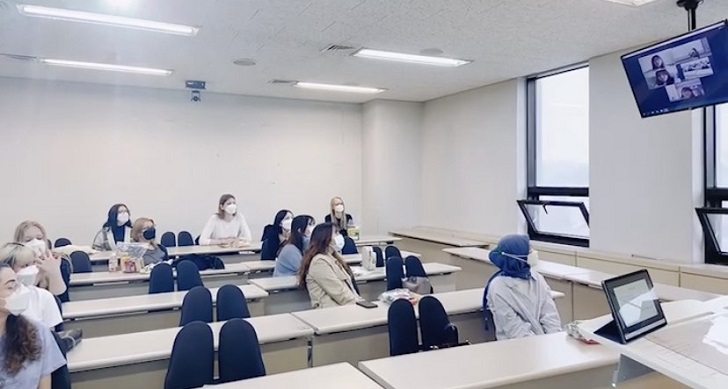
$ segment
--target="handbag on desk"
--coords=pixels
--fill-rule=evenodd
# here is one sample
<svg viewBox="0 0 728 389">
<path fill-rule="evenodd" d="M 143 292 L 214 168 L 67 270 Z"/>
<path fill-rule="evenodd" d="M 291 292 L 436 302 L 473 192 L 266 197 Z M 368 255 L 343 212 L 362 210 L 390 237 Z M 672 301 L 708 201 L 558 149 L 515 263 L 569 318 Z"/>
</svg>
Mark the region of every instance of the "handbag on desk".
<svg viewBox="0 0 728 389">
<path fill-rule="evenodd" d="M 430 294 L 432 290 L 431 281 L 426 277 L 409 277 L 402 280 L 402 286 L 407 289 L 414 293 L 422 295 Z"/>
<path fill-rule="evenodd" d="M 66 353 L 72 349 L 79 344 L 82 339 L 83 333 L 82 329 L 70 329 L 72 330 L 61 331 L 57 333 L 59 336 L 62 342 L 65 347 Z"/>
</svg>

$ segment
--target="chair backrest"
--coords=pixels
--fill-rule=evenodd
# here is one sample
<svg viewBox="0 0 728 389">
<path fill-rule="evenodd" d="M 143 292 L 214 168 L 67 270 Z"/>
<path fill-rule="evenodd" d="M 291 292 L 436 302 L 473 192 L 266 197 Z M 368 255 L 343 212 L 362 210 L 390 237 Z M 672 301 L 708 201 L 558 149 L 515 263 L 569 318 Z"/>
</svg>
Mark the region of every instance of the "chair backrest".
<svg viewBox="0 0 728 389">
<path fill-rule="evenodd" d="M 417 331 L 417 322 L 414 309 L 412 305 L 408 300 L 398 299 L 391 303 L 388 312 L 388 328 L 390 352 L 390 356 L 401 355 L 419 352 L 419 343 Z"/>
<path fill-rule="evenodd" d="M 342 254 L 344 255 L 357 254 L 358 252 L 356 245 L 356 244 L 353 239 L 347 236 L 344 236 L 344 242 L 345 240 L 344 246 L 342 249 Z"/>
<path fill-rule="evenodd" d="M 408 256 L 404 262 L 406 274 L 406 277 L 427 277 L 425 270 L 419 258 L 412 256 Z"/>
<path fill-rule="evenodd" d="M 218 289 L 216 301 L 216 321 L 225 321 L 236 318 L 244 319 L 251 316 L 248 308 L 246 299 L 241 289 L 235 285 L 224 285 Z"/>
<path fill-rule="evenodd" d="M 194 245 L 194 241 L 191 234 L 187 231 L 182 231 L 178 234 L 177 238 L 177 242 L 179 247 L 188 246 L 192 246 Z"/>
<path fill-rule="evenodd" d="M 177 291 L 186 291 L 198 286 L 204 286 L 200 276 L 198 266 L 193 262 L 189 260 L 182 260 L 177 265 Z"/>
<path fill-rule="evenodd" d="M 385 248 L 385 259 L 387 260 L 392 257 L 397 257 L 402 258 L 401 252 L 400 251 L 396 246 L 390 245 Z"/>
<path fill-rule="evenodd" d="M 218 354 L 219 370 L 219 383 L 229 382 L 258 377 L 267 375 L 261 353 L 258 338 L 255 330 L 250 323 L 242 319 L 232 319 L 225 323 L 222 327 L 220 331 Z"/>
<path fill-rule="evenodd" d="M 192 289 L 186 294 L 183 300 L 180 317 L 180 326 L 185 326 L 185 325 L 195 321 L 199 321 L 207 323 L 213 322 L 213 316 L 212 297 L 209 290 L 200 286 Z"/>
<path fill-rule="evenodd" d="M 199 245 L 200 236 L 198 235 L 195 239 L 194 241 L 195 245 Z"/>
<path fill-rule="evenodd" d="M 67 246 L 72 244 L 70 240 L 66 238 L 59 238 L 55 241 L 54 246 L 56 248 Z"/>
<path fill-rule="evenodd" d="M 448 328 L 450 321 L 446 312 L 440 301 L 431 296 L 423 296 L 418 304 L 420 331 L 422 338 L 422 347 L 426 350 L 434 346 L 441 346 L 449 343 L 451 331 Z"/>
<path fill-rule="evenodd" d="M 174 341 L 164 385 L 164 389 L 185 389 L 196 388 L 213 383 L 214 371 L 214 346 L 212 329 L 204 322 L 192 322 L 180 329 Z"/>
<path fill-rule="evenodd" d="M 62 315 L 63 311 L 62 302 L 59 296 L 54 296 L 57 306 L 62 317 Z M 63 331 L 64 327 L 64 323 L 62 322 L 60 323 L 54 327 L 54 331 L 57 332 Z"/>
<path fill-rule="evenodd" d="M 386 276 L 387 290 L 399 289 L 403 287 L 402 282 L 402 278 L 404 278 L 404 275 L 402 259 L 398 257 L 388 257 L 385 265 L 386 267 Z"/>
<path fill-rule="evenodd" d="M 72 270 L 72 266 L 70 262 L 65 257 L 61 257 L 61 262 L 60 269 L 62 277 L 66 286 L 66 291 L 58 296 L 61 302 L 66 302 L 70 301 L 69 291 L 70 277 Z"/>
<path fill-rule="evenodd" d="M 171 232 L 165 232 L 161 237 L 160 242 L 162 246 L 169 247 L 175 247 L 177 246 L 175 233 Z"/>
<path fill-rule="evenodd" d="M 376 267 L 384 267 L 384 263 L 385 263 L 384 259 L 384 255 L 380 247 L 374 245 L 373 250 L 375 252 L 376 258 Z"/>
<path fill-rule="evenodd" d="M 275 239 L 268 238 L 263 240 L 261 245 L 260 260 L 274 260 L 277 258 L 279 245 L 279 239 L 276 234 Z"/>
<path fill-rule="evenodd" d="M 88 273 L 93 271 L 91 262 L 89 257 L 87 253 L 82 251 L 75 251 L 70 254 L 72 268 L 74 273 Z"/>
<path fill-rule="evenodd" d="M 65 364 L 51 373 L 51 389 L 71 389 L 71 384 L 70 375 L 67 364 Z M 55 341 L 65 359 L 67 352 L 65 344 L 59 335 L 55 332 L 51 331 Z"/>
<path fill-rule="evenodd" d="M 173 292 L 175 288 L 175 281 L 172 266 L 166 263 L 159 263 L 153 267 L 150 276 L 148 294 L 164 293 Z"/>
</svg>

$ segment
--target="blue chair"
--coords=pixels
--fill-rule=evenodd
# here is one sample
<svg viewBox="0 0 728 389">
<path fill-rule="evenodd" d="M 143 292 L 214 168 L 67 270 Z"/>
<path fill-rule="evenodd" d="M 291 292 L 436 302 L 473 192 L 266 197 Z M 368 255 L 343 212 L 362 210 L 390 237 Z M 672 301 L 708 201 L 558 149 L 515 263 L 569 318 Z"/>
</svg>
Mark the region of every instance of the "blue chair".
<svg viewBox="0 0 728 389">
<path fill-rule="evenodd" d="M 198 235 L 195 239 L 194 241 L 195 245 L 199 245 L 200 236 Z"/>
<path fill-rule="evenodd" d="M 59 297 L 60 296 L 54 296 L 54 298 L 58 307 L 60 314 L 61 312 L 61 318 L 63 311 L 62 302 Z M 62 321 L 61 323 L 55 326 L 54 330 L 55 332 L 59 332 L 64 330 L 64 324 Z"/>
<path fill-rule="evenodd" d="M 447 345 L 454 345 L 458 344 L 457 333 L 457 329 L 452 325 L 444 308 L 439 300 L 431 296 L 424 296 L 418 304 L 420 331 L 422 339 L 422 348 L 426 350 Z M 454 335 L 455 339 L 451 339 Z"/>
<path fill-rule="evenodd" d="M 388 257 L 385 265 L 386 275 L 387 290 L 399 289 L 403 287 L 402 280 L 404 276 L 403 266 L 402 259 L 398 257 Z"/>
<path fill-rule="evenodd" d="M 195 244 L 191 234 L 187 231 L 182 231 L 178 234 L 177 238 L 177 242 L 179 247 L 189 246 L 193 246 Z"/>
<path fill-rule="evenodd" d="M 402 255 L 399 249 L 395 246 L 390 245 L 385 248 L 385 259 L 387 260 L 392 257 L 397 257 L 402 258 Z"/>
<path fill-rule="evenodd" d="M 345 242 L 341 252 L 344 255 L 357 254 L 358 252 L 356 245 L 353 239 L 345 235 L 344 240 Z"/>
<path fill-rule="evenodd" d="M 376 267 L 384 267 L 385 260 L 384 259 L 384 255 L 380 247 L 374 245 L 373 250 L 376 256 Z"/>
<path fill-rule="evenodd" d="M 56 248 L 67 246 L 72 244 L 70 240 L 66 238 L 59 238 L 55 241 L 54 246 Z"/>
<path fill-rule="evenodd" d="M 217 321 L 227 321 L 236 318 L 242 319 L 251 317 L 248 307 L 246 299 L 241 289 L 235 285 L 224 285 L 218 289 L 216 301 L 216 317 Z"/>
<path fill-rule="evenodd" d="M 75 251 L 70 254 L 72 268 L 74 273 L 89 273 L 93 271 L 91 262 L 89 257 L 87 253 L 82 251 Z"/>
<path fill-rule="evenodd" d="M 67 364 L 64 365 L 57 369 L 51 373 L 51 389 L 71 389 L 71 384 L 70 375 Z M 55 332 L 51 331 L 53 337 L 65 360 L 67 354 L 67 350 L 65 344 L 59 335 Z"/>
<path fill-rule="evenodd" d="M 428 277 L 421 262 L 420 259 L 414 256 L 408 256 L 404 262 L 406 277 Z"/>
<path fill-rule="evenodd" d="M 175 284 L 173 270 L 172 266 L 166 263 L 159 263 L 153 267 L 150 275 L 149 286 L 149 294 L 163 293 L 174 292 Z"/>
<path fill-rule="evenodd" d="M 161 237 L 160 242 L 162 246 L 169 247 L 175 247 L 177 246 L 175 233 L 170 232 L 165 232 Z"/>
<path fill-rule="evenodd" d="M 204 286 L 200 276 L 198 267 L 195 263 L 189 260 L 182 260 L 177 265 L 177 291 L 187 291 L 199 286 Z"/>
<path fill-rule="evenodd" d="M 70 301 L 69 290 L 70 280 L 70 276 L 72 272 L 72 266 L 69 260 L 62 256 L 61 261 L 60 269 L 62 277 L 66 286 L 66 291 L 58 296 L 61 302 L 66 302 Z"/>
<path fill-rule="evenodd" d="M 388 328 L 390 352 L 390 356 L 395 356 L 419 352 L 419 343 L 417 331 L 417 322 L 414 309 L 412 305 L 408 300 L 398 299 L 391 304 L 388 310 Z"/>
<path fill-rule="evenodd" d="M 212 296 L 209 290 L 203 287 L 195 287 L 186 294 L 183 300 L 180 318 L 180 326 L 185 326 L 185 325 L 195 321 L 200 321 L 205 323 L 209 323 L 213 322 Z"/>
<path fill-rule="evenodd" d="M 218 383 L 223 383 L 247 379 L 266 375 L 264 363 L 262 358 L 257 334 L 251 324 L 244 320 L 235 318 L 225 323 L 222 327 L 220 331 L 218 354 L 219 372 L 219 378 Z"/>
<path fill-rule="evenodd" d="M 214 347 L 212 330 L 208 325 L 202 322 L 192 322 L 182 328 L 178 333 L 174 341 L 164 385 L 164 389 L 185 389 L 196 388 L 213 383 L 214 371 Z"/>
</svg>

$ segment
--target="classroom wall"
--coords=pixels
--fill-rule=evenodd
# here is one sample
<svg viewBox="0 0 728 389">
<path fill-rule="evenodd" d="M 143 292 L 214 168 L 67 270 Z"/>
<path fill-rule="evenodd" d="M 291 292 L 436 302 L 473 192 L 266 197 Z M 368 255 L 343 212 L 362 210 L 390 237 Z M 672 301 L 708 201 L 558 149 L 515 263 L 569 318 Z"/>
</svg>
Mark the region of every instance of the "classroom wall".
<svg viewBox="0 0 728 389">
<path fill-rule="evenodd" d="M 591 247 L 598 250 L 631 254 L 683 263 L 703 262 L 701 231 L 694 209 L 702 204 L 703 167 L 702 126 L 699 113 L 684 112 L 646 119 L 641 119 L 620 61 L 621 52 L 590 59 L 590 165 Z"/>
<path fill-rule="evenodd" d="M 240 210 L 244 213 L 256 238 L 278 209 L 289 208 L 296 213 L 310 213 L 320 220 L 328 211 L 330 197 L 338 194 L 346 200 L 347 211 L 358 217 L 361 213 L 362 173 L 361 105 L 222 95 L 203 93 L 201 103 L 191 103 L 188 92 L 116 87 L 75 83 L 60 83 L 0 78 L 0 176 L 3 180 L 0 208 L 0 241 L 11 239 L 15 226 L 24 219 L 37 219 L 46 226 L 51 237 L 65 236 L 79 244 L 89 244 L 105 219 L 109 207 L 115 202 L 125 202 L 131 209 L 132 217 L 152 216 L 162 231 L 187 229 L 197 235 L 216 208 L 219 195 L 228 192 L 237 195 Z"/>
<path fill-rule="evenodd" d="M 405 228 L 420 224 L 421 191 L 422 179 L 422 119 L 424 103 L 381 100 L 376 100 L 363 105 L 362 146 L 363 173 L 362 192 L 362 233 L 386 233 L 391 230 Z"/>
<path fill-rule="evenodd" d="M 517 207 L 516 200 L 525 196 L 525 86 L 524 80 L 511 80 L 505 82 L 468 91 L 426 102 L 424 107 L 422 166 L 423 177 L 422 188 L 422 224 L 431 226 L 496 235 L 503 235 L 519 231 L 523 233 L 525 223 Z"/>
</svg>

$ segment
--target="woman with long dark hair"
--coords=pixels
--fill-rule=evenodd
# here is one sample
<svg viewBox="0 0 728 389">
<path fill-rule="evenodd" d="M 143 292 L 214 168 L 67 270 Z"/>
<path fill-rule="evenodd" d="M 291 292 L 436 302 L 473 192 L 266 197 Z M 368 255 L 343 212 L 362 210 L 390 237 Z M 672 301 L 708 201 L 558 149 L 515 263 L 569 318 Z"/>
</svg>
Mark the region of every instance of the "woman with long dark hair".
<svg viewBox="0 0 728 389">
<path fill-rule="evenodd" d="M 96 250 L 105 251 L 111 251 L 116 249 L 116 243 L 121 242 L 129 242 L 130 240 L 132 226 L 128 207 L 124 204 L 115 204 L 109 209 L 106 222 L 103 225 L 101 230 L 95 236 L 92 247 Z"/>
<path fill-rule="evenodd" d="M 313 308 L 323 308 L 351 304 L 361 299 L 353 284 L 353 273 L 339 253 L 344 244 L 344 240 L 337 227 L 331 223 L 317 225 L 313 230 L 308 249 L 303 256 L 302 262 L 298 274 L 298 285 L 308 290 Z"/>
<path fill-rule="evenodd" d="M 273 277 L 297 275 L 304 253 L 307 249 L 309 245 L 311 235 L 315 225 L 315 219 L 308 215 L 301 215 L 294 217 L 291 226 L 291 231 L 285 245 L 281 250 L 277 257 Z"/>
<path fill-rule="evenodd" d="M 66 364 L 65 360 L 49 329 L 38 323 L 30 320 L 20 315 L 28 308 L 30 300 L 28 290 L 18 281 L 15 273 L 8 264 L 0 263 L 0 388 L 37 389 L 51 389 L 51 373 Z"/>
<path fill-rule="evenodd" d="M 288 210 L 284 209 L 277 212 L 274 218 L 273 224 L 268 225 L 264 228 L 262 240 L 261 260 L 275 260 L 281 250 L 285 244 L 290 234 L 293 218 L 293 214 Z"/>
</svg>

